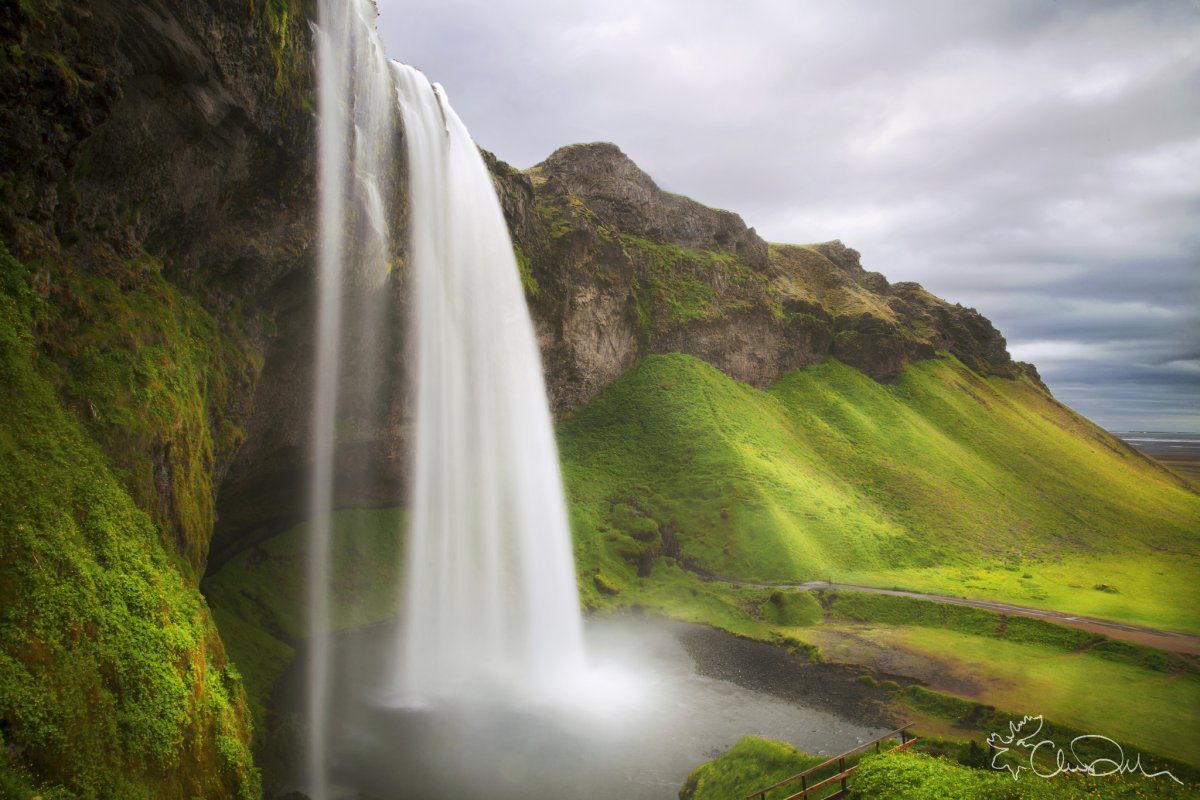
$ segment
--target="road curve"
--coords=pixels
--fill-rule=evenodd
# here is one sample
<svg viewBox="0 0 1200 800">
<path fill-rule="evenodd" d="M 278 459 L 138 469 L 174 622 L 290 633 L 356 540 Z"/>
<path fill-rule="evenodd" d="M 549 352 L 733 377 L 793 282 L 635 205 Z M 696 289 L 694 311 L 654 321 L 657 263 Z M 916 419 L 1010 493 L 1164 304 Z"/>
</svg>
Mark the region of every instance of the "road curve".
<svg viewBox="0 0 1200 800">
<path fill-rule="evenodd" d="M 849 591 L 896 596 L 979 608 L 1000 613 L 1044 619 L 1059 624 L 1106 635 L 1114 639 L 1128 641 L 1182 654 L 1200 655 L 1200 636 L 1122 623 L 1114 621 L 995 601 L 928 594 L 911 591 L 861 586 L 825 581 L 810 581 L 802 583 L 766 583 L 714 577 L 708 580 L 766 588 L 799 591 L 828 590 Z"/>
</svg>

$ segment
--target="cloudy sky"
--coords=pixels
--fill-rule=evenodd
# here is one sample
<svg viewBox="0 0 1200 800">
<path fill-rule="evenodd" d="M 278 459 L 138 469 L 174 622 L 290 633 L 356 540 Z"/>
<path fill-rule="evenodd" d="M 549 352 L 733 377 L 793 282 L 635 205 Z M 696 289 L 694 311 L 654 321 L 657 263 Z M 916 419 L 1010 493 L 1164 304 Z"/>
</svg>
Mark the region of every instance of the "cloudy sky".
<svg viewBox="0 0 1200 800">
<path fill-rule="evenodd" d="M 978 308 L 1006 333 L 1014 357 L 1035 362 L 1058 397 L 1110 429 L 1200 430 L 1200 0 L 970 0 L 850 0 L 602 0 L 380 0 L 380 29 L 391 57 L 416 65 L 442 84 L 478 142 L 518 167 L 532 166 L 564 143 L 613 140 L 665 188 L 739 213 L 769 241 L 810 242 L 839 238 L 862 252 L 865 265 L 895 280 L 916 280 L 944 298 Z"/>
</svg>

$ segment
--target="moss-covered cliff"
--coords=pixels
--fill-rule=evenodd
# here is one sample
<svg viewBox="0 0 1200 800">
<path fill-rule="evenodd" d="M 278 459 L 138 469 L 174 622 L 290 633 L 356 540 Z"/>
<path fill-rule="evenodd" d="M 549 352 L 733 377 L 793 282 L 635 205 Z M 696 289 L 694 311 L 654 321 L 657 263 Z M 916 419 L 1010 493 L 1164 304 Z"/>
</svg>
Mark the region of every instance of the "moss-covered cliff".
<svg viewBox="0 0 1200 800">
<path fill-rule="evenodd" d="M 260 778 L 250 754 L 251 728 L 239 671 L 230 663 L 200 590 L 215 516 L 215 492 L 244 436 L 244 423 L 290 276 L 302 273 L 307 240 L 308 30 L 299 3 L 71 2 L 29 0 L 0 8 L 0 386 L 4 394 L 0 443 L 0 795 L 94 798 L 256 798 Z"/>
</svg>

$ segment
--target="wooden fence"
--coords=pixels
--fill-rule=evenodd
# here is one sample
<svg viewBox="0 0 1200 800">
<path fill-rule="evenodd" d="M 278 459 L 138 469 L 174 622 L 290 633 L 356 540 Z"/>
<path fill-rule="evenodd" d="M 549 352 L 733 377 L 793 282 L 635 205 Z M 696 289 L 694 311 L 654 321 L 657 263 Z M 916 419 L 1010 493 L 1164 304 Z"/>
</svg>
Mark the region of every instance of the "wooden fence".
<svg viewBox="0 0 1200 800">
<path fill-rule="evenodd" d="M 800 783 L 800 790 L 788 796 L 783 800 L 798 800 L 812 796 L 815 792 L 832 787 L 835 783 L 840 784 L 834 793 L 825 796 L 824 800 L 833 800 L 847 796 L 849 792 L 847 780 L 857 770 L 857 765 L 846 766 L 847 759 L 860 754 L 873 747 L 876 753 L 882 752 L 882 742 L 899 738 L 900 742 L 886 752 L 908 749 L 917 739 L 906 732 L 910 725 L 905 726 L 878 737 L 795 775 L 758 790 L 747 796 L 746 800 L 766 800 L 767 793 L 796 782 Z M 836 763 L 836 773 L 824 778 L 817 778 L 818 773 Z"/>
</svg>

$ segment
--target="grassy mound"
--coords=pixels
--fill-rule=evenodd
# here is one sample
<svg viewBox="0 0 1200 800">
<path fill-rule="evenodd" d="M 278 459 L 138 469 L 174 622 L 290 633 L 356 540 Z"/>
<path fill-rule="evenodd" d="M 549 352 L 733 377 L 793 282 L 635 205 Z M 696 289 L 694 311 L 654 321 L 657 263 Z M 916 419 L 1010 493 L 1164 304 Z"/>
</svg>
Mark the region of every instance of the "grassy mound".
<svg viewBox="0 0 1200 800">
<path fill-rule="evenodd" d="M 729 751 L 719 758 L 699 766 L 689 776 L 679 795 L 682 800 L 693 800 L 742 798 L 757 789 L 787 778 L 822 762 L 825 758 L 804 753 L 785 743 L 753 736 L 747 736 L 738 741 Z M 798 790 L 799 785 L 771 793 L 767 800 L 776 800 Z"/>
</svg>

